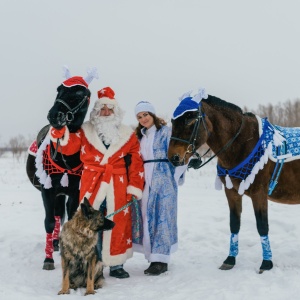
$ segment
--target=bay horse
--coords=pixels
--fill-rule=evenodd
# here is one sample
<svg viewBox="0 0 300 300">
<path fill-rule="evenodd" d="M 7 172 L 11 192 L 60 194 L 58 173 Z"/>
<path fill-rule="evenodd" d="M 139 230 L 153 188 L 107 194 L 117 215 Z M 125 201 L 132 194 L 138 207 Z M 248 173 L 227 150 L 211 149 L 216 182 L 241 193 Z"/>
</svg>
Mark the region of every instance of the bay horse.
<svg viewBox="0 0 300 300">
<path fill-rule="evenodd" d="M 288 144 L 298 135 L 300 128 L 285 128 L 270 124 L 266 117 L 262 119 L 250 112 L 243 113 L 242 109 L 234 104 L 204 93 L 200 96 L 184 97 L 174 112 L 172 120 L 172 134 L 169 145 L 168 158 L 174 166 L 187 164 L 191 158 L 199 160 L 198 167 L 203 166 L 200 155 L 195 151 L 202 145 L 206 143 L 217 157 L 217 175 L 216 188 L 221 189 L 223 183 L 229 207 L 230 225 L 231 233 L 229 255 L 220 267 L 221 270 L 228 270 L 234 267 L 239 250 L 238 246 L 239 232 L 241 224 L 242 198 L 244 194 L 250 197 L 252 201 L 256 220 L 256 225 L 261 241 L 263 253 L 263 260 L 259 270 L 259 274 L 273 268 L 271 247 L 268 236 L 269 229 L 268 218 L 268 200 L 285 204 L 300 204 L 300 160 L 295 158 L 300 152 Z M 283 137 L 286 129 L 289 133 L 287 138 Z"/>
<path fill-rule="evenodd" d="M 29 151 L 26 166 L 26 171 L 29 179 L 36 188 L 41 191 L 45 213 L 45 218 L 44 223 L 46 234 L 46 244 L 45 251 L 46 255 L 43 265 L 43 269 L 48 270 L 54 270 L 54 266 L 53 251 L 59 251 L 58 240 L 58 234 L 65 215 L 65 209 L 67 210 L 68 220 L 72 218 L 78 207 L 79 203 L 79 190 L 82 168 L 82 163 L 80 159 L 80 152 L 70 155 L 62 155 L 58 149 L 60 142 L 57 140 L 57 147 L 55 147 L 48 134 L 51 125 L 55 128 L 59 129 L 66 125 L 71 133 L 75 133 L 79 130 L 85 118 L 89 106 L 91 93 L 87 86 L 97 74 L 94 68 L 85 79 L 79 76 L 69 77 L 57 88 L 57 95 L 53 105 L 49 111 L 47 117 L 49 124 L 41 129 L 35 141 L 36 153 Z"/>
</svg>

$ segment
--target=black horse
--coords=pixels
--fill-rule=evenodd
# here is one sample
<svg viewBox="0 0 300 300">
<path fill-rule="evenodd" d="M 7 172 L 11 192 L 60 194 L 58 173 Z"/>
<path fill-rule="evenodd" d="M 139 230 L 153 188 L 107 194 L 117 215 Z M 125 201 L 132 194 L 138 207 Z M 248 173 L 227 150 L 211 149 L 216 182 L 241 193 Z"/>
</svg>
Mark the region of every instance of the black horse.
<svg viewBox="0 0 300 300">
<path fill-rule="evenodd" d="M 47 117 L 50 124 L 45 126 L 39 133 L 36 140 L 38 149 L 36 157 L 32 154 L 28 155 L 26 167 L 27 175 L 34 186 L 41 191 L 45 212 L 46 247 L 45 249 L 46 257 L 42 268 L 49 271 L 54 269 L 53 251 L 58 249 L 58 233 L 60 229 L 60 224 L 64 219 L 66 209 L 69 221 L 78 208 L 79 202 L 79 186 L 81 177 L 82 163 L 80 160 L 80 152 L 70 155 L 63 155 L 57 150 L 61 141 L 56 142 L 56 148 L 48 136 L 50 125 L 58 129 L 66 125 L 71 133 L 76 133 L 80 128 L 85 118 L 88 108 L 91 94 L 86 81 L 81 77 L 76 76 L 68 79 L 61 84 L 57 89 L 57 95 L 53 107 L 50 109 Z"/>
</svg>

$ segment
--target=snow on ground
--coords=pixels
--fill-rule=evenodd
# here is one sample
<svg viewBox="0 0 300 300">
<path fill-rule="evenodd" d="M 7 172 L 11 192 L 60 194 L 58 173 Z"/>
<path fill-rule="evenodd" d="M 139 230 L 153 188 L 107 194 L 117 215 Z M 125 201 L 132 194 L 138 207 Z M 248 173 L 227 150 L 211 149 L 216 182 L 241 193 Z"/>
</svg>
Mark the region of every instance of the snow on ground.
<svg viewBox="0 0 300 300">
<path fill-rule="evenodd" d="M 229 212 L 224 192 L 214 190 L 215 168 L 216 161 L 214 160 L 199 170 L 191 170 L 187 173 L 185 184 L 179 190 L 179 212 L 178 216 L 179 238 L 179 249 L 172 257 L 168 272 L 157 277 L 145 276 L 142 271 L 148 267 L 148 263 L 141 254 L 137 254 L 125 264 L 125 268 L 130 274 L 130 278 L 124 280 L 109 277 L 108 268 L 104 268 L 105 286 L 94 295 L 87 296 L 88 298 L 146 300 L 150 299 L 195 300 L 201 299 L 212 300 L 270 299 L 274 300 L 299 299 L 300 289 L 300 206 L 289 206 L 269 202 L 269 216 L 270 238 L 273 255 L 274 269 L 259 275 L 258 270 L 262 260 L 262 250 L 250 199 L 244 196 L 243 205 L 242 224 L 240 234 L 240 250 L 235 267 L 229 271 L 222 271 L 218 269 L 229 253 Z M 25 168 L 26 162 L 24 156 L 19 160 L 14 159 L 7 153 L 0 157 L 0 257 L 0 300 L 15 300 L 82 299 L 85 289 L 72 290 L 70 295 L 56 295 L 61 287 L 62 274 L 59 253 L 55 251 L 54 256 L 56 269 L 52 271 L 42 270 L 45 243 L 44 218 L 44 211 L 40 194 L 31 184 L 27 178 Z"/>
</svg>

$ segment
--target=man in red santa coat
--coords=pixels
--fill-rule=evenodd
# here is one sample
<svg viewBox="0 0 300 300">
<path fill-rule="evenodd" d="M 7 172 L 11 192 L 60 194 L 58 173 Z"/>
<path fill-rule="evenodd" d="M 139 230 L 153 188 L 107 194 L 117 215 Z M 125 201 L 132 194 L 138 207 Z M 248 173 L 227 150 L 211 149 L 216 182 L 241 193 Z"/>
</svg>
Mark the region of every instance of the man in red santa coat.
<svg viewBox="0 0 300 300">
<path fill-rule="evenodd" d="M 107 215 L 113 214 L 109 219 L 116 223 L 113 229 L 99 234 L 98 250 L 105 266 L 110 266 L 110 276 L 118 278 L 126 278 L 130 275 L 123 269 L 123 265 L 127 259 L 132 257 L 133 253 L 132 246 L 132 233 L 131 208 L 127 207 L 120 212 L 115 214 L 114 212 L 126 205 L 132 198 L 141 199 L 144 182 L 144 172 L 143 163 L 140 153 L 140 145 L 132 129 L 128 126 L 122 124 L 123 112 L 116 101 L 114 92 L 109 86 L 98 91 L 98 98 L 90 115 L 90 120 L 84 123 L 79 131 L 71 134 L 66 126 L 60 129 L 50 127 L 50 134 L 51 140 L 56 144 L 59 138 L 60 150 L 65 154 L 72 154 L 76 152 L 80 149 L 80 157 L 84 167 L 81 179 L 80 194 L 80 202 L 86 197 L 95 209 L 105 209 Z M 126 172 L 124 156 L 130 155 L 131 162 Z"/>
</svg>

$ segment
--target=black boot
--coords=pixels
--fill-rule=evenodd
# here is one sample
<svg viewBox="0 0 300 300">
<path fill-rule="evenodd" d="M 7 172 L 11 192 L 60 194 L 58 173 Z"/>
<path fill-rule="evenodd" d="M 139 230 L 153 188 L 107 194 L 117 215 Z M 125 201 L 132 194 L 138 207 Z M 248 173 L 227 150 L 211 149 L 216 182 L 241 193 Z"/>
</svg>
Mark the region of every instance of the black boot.
<svg viewBox="0 0 300 300">
<path fill-rule="evenodd" d="M 109 274 L 112 278 L 113 277 L 121 279 L 130 277 L 128 272 L 127 272 L 122 268 L 117 269 L 112 271 L 111 269 Z"/>
<path fill-rule="evenodd" d="M 168 265 L 167 263 L 155 262 L 153 263 L 151 263 L 148 269 L 144 271 L 144 274 L 153 276 L 157 276 L 167 271 L 168 269 Z"/>
<path fill-rule="evenodd" d="M 151 262 L 149 267 L 145 270 L 144 269 L 144 274 L 148 274 L 149 269 L 151 269 L 151 267 L 155 264 L 157 264 L 155 262 Z"/>
</svg>

